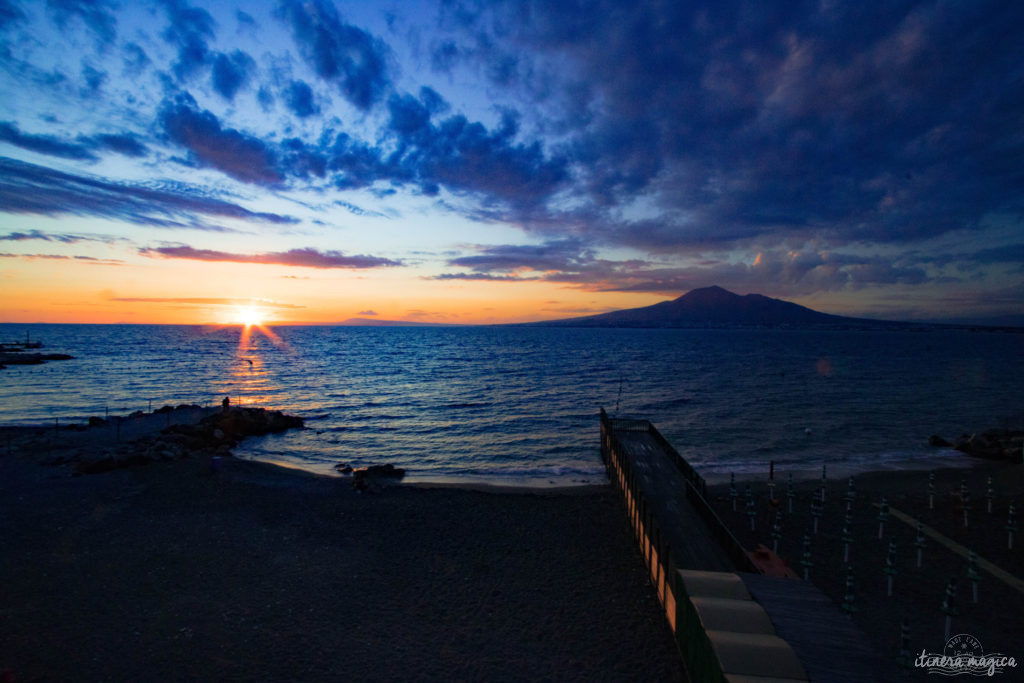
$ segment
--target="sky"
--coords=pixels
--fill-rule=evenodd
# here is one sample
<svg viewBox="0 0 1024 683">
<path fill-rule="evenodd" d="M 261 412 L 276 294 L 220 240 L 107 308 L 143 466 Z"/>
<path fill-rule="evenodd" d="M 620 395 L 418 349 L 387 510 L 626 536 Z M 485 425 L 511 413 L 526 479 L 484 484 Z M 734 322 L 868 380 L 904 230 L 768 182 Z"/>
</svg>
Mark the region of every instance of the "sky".
<svg viewBox="0 0 1024 683">
<path fill-rule="evenodd" d="M 1024 6 L 1017 2 L 672 1 L 526 0 L 191 2 L 184 0 L 0 0 L 0 322 L 236 323 L 247 308 L 274 322 L 338 322 L 353 318 L 466 324 L 562 318 L 646 305 L 710 285 L 782 298 L 830 313 L 907 320 L 985 319 L 1024 315 Z"/>
</svg>

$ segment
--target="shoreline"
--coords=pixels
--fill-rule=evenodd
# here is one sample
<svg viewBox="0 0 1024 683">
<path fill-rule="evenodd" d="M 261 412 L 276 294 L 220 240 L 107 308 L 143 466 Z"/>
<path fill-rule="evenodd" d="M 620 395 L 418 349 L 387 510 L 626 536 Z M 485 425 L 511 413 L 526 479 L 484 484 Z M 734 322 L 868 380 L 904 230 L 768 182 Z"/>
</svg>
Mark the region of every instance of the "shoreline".
<svg viewBox="0 0 1024 683">
<path fill-rule="evenodd" d="M 227 456 L 213 469 L 216 450 L 73 478 L 66 465 L 44 466 L 46 442 L 39 441 L 43 458 L 0 444 L 0 535 L 6 540 L 0 566 L 6 601 L 0 612 L 0 668 L 19 680 L 149 680 L 166 677 L 201 680 L 402 680 L 430 678 L 468 680 L 551 679 L 584 681 L 602 679 L 685 680 L 685 671 L 617 499 L 608 487 L 544 492 L 399 485 L 359 494 L 343 479 Z"/>
</svg>

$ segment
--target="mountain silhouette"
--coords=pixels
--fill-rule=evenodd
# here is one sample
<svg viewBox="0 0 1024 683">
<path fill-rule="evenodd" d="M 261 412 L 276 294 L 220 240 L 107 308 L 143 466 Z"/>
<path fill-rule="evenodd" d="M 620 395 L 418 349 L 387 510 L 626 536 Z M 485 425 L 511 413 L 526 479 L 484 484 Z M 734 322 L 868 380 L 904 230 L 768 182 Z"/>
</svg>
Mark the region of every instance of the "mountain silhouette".
<svg viewBox="0 0 1024 683">
<path fill-rule="evenodd" d="M 663 328 L 735 326 L 789 326 L 810 327 L 887 326 L 893 323 L 825 314 L 794 303 L 757 294 L 738 295 L 718 286 L 712 286 L 693 290 L 675 299 L 648 306 L 583 317 L 541 322 L 536 325 L 580 327 L 640 327 Z"/>
</svg>

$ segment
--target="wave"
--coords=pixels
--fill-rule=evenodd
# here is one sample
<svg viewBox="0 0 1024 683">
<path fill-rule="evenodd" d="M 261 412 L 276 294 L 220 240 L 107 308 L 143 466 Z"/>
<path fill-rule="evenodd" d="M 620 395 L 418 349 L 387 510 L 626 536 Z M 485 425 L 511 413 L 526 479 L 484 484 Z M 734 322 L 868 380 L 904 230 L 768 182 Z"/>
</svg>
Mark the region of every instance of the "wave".
<svg viewBox="0 0 1024 683">
<path fill-rule="evenodd" d="M 29 330 L 50 349 L 74 355 L 77 360 L 0 372 L 0 423 L 65 423 L 88 415 L 123 414 L 167 404 L 218 402 L 227 392 L 236 404 L 271 406 L 309 417 L 311 429 L 267 438 L 265 447 L 292 454 L 290 462 L 316 467 L 321 458 L 403 463 L 413 467 L 472 476 L 594 476 L 602 470 L 597 452 L 599 406 L 650 420 L 701 472 L 763 476 L 771 459 L 778 468 L 820 472 L 820 463 L 859 469 L 902 467 L 925 455 L 960 463 L 963 458 L 913 449 L 934 432 L 947 437 L 999 425 L 1024 382 L 1024 369 L 1017 336 L 940 332 L 929 334 L 930 354 L 919 355 L 920 334 L 823 334 L 806 331 L 664 331 L 473 328 L 458 329 L 382 328 L 369 332 L 326 327 L 294 327 L 280 331 L 293 350 L 285 355 L 257 334 L 242 355 L 261 361 L 259 384 L 239 369 L 238 330 L 224 329 L 207 335 L 196 327 L 47 325 Z M 25 325 L 0 325 L 0 338 L 24 338 Z M 816 359 L 828 355 L 834 368 L 827 381 L 817 374 Z"/>
<path fill-rule="evenodd" d="M 477 475 L 484 475 L 510 477 L 566 477 L 570 476 L 591 477 L 604 477 L 606 471 L 603 466 L 585 467 L 577 467 L 565 465 L 512 468 L 503 467 L 489 468 L 475 468 L 466 470 L 466 474 Z"/>
</svg>

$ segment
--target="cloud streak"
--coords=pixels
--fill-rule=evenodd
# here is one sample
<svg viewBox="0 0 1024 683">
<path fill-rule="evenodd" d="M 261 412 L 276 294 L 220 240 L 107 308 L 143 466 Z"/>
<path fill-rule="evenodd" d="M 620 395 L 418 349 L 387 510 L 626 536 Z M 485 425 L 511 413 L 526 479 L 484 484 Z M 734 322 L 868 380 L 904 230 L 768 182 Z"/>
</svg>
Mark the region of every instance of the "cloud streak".
<svg viewBox="0 0 1024 683">
<path fill-rule="evenodd" d="M 50 260 L 79 262 L 96 265 L 124 265 L 124 261 L 117 259 L 103 259 L 85 255 L 34 254 L 0 253 L 0 258 L 24 259 L 29 260 Z"/>
<path fill-rule="evenodd" d="M 47 233 L 37 230 L 31 230 L 26 232 L 12 232 L 5 235 L 0 235 L 0 241 L 19 241 L 36 240 L 68 244 L 72 244 L 84 241 L 91 241 L 107 243 L 112 243 L 122 238 L 69 234 Z"/>
<path fill-rule="evenodd" d="M 55 136 L 43 134 L 32 134 L 22 133 L 15 124 L 8 122 L 0 122 L 0 141 L 37 153 L 69 159 L 93 161 L 97 158 L 91 149 L 82 144 L 67 141 Z"/>
<path fill-rule="evenodd" d="M 279 225 L 289 225 L 297 222 L 296 218 L 272 213 L 251 211 L 239 205 L 209 197 L 197 187 L 178 185 L 174 192 L 68 173 L 0 156 L 0 211 L 19 214 L 96 216 L 156 227 L 185 227 L 216 230 L 225 230 L 221 227 L 201 223 L 201 217 L 225 218 Z"/>
<path fill-rule="evenodd" d="M 236 306 L 256 303 L 260 306 L 281 309 L 300 309 L 305 307 L 300 305 L 269 301 L 264 299 L 254 300 L 214 297 L 127 297 L 109 296 L 106 300 L 118 302 L 174 304 L 194 306 Z"/>
<path fill-rule="evenodd" d="M 141 157 L 146 155 L 149 149 L 133 135 L 127 133 L 115 134 L 101 134 L 93 136 L 78 135 L 73 141 L 55 135 L 23 133 L 16 125 L 10 122 L 0 122 L 0 141 L 37 153 L 68 159 L 86 161 L 94 161 L 98 159 L 97 152 L 107 150 L 131 157 Z"/>
<path fill-rule="evenodd" d="M 309 268 L 326 269 L 361 269 L 402 266 L 401 262 L 385 258 L 362 255 L 346 255 L 337 251 L 320 251 L 312 248 L 294 249 L 283 252 L 272 252 L 257 254 L 244 254 L 194 248 L 189 246 L 167 246 L 140 249 L 139 253 L 144 256 L 171 259 L 183 259 L 216 262 L 226 262 L 271 265 L 282 265 Z"/>
</svg>

